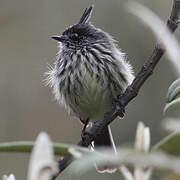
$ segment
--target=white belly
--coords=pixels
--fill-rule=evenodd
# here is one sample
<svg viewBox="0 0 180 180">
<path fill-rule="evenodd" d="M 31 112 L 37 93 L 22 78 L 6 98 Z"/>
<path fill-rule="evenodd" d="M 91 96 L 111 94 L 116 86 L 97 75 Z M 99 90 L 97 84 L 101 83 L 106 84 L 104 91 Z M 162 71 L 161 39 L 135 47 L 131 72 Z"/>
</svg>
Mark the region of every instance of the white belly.
<svg viewBox="0 0 180 180">
<path fill-rule="evenodd" d="M 104 86 L 99 82 L 97 82 L 97 80 L 94 75 L 92 77 L 88 71 L 85 71 L 81 83 L 83 87 L 83 88 L 75 92 L 73 92 L 73 87 L 71 91 L 69 98 L 66 99 L 66 103 L 68 104 L 71 109 L 72 112 L 83 120 L 85 120 L 88 118 L 92 120 L 96 120 L 104 115 L 104 113 L 108 111 L 110 108 L 112 104 L 113 99 L 113 95 L 111 93 L 110 89 Z M 76 80 L 77 79 L 73 78 L 74 86 L 76 86 Z"/>
</svg>

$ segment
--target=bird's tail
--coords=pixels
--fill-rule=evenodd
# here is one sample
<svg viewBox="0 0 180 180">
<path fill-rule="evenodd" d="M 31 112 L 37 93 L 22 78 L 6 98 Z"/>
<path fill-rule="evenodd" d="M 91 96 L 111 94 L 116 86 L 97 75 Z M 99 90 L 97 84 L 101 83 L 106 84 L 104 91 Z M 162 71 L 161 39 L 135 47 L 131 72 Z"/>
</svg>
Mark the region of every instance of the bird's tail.
<svg viewBox="0 0 180 180">
<path fill-rule="evenodd" d="M 99 148 L 113 148 L 113 149 L 116 154 L 116 149 L 112 135 L 111 130 L 109 125 L 100 135 L 98 135 L 94 141 L 94 148 L 95 150 Z M 110 167 L 109 165 L 102 167 L 98 167 L 96 163 L 96 168 L 98 172 L 103 173 L 105 172 L 112 173 L 116 171 L 116 168 Z"/>
</svg>

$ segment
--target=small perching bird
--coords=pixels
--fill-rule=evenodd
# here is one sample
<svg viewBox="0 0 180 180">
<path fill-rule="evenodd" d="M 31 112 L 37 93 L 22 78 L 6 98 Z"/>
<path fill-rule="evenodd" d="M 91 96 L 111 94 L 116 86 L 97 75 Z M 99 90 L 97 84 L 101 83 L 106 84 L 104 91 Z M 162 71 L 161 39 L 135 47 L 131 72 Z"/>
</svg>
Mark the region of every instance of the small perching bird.
<svg viewBox="0 0 180 180">
<path fill-rule="evenodd" d="M 113 100 L 119 95 L 124 92 L 128 85 L 130 85 L 134 78 L 132 68 L 130 64 L 126 60 L 125 54 L 121 52 L 117 45 L 115 40 L 107 33 L 95 27 L 89 23 L 93 8 L 93 5 L 86 9 L 85 11 L 77 24 L 71 26 L 65 30 L 61 36 L 53 36 L 52 38 L 59 42 L 59 50 L 57 58 L 53 68 L 48 73 L 47 81 L 53 89 L 53 92 L 58 102 L 65 106 L 68 112 L 79 118 L 84 125 L 83 131 L 89 122 L 93 122 L 104 116 L 104 113 L 108 111 L 112 105 Z M 111 133 L 109 126 L 94 140 L 94 147 L 113 146 L 114 148 L 114 144 Z"/>
</svg>

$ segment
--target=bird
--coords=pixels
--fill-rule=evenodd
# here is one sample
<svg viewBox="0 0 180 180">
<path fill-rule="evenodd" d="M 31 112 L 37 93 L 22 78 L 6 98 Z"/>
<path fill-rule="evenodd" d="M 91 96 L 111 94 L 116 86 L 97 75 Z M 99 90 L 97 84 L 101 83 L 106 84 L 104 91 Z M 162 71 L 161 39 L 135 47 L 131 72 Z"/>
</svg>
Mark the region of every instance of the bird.
<svg viewBox="0 0 180 180">
<path fill-rule="evenodd" d="M 99 28 L 97 28 L 89 22 L 93 11 L 94 5 L 89 6 L 91 7 L 86 8 L 77 24 L 72 25 L 66 29 L 61 35 L 55 35 L 51 37 L 58 42 L 59 48 L 56 60 L 53 65 L 47 73 L 47 82 L 51 87 L 56 100 L 62 105 L 63 105 L 70 115 L 77 117 L 84 125 L 82 133 L 84 132 L 89 124 L 95 122 L 105 114 L 111 107 L 114 100 L 119 95 L 121 95 L 132 82 L 134 78 L 134 74 L 133 69 L 129 62 L 127 61 L 126 54 L 118 47 L 117 42 L 111 35 Z M 116 151 L 111 132 L 110 125 L 104 129 L 102 133 L 97 136 L 94 141 L 94 148 L 105 147 L 112 147 Z"/>
</svg>

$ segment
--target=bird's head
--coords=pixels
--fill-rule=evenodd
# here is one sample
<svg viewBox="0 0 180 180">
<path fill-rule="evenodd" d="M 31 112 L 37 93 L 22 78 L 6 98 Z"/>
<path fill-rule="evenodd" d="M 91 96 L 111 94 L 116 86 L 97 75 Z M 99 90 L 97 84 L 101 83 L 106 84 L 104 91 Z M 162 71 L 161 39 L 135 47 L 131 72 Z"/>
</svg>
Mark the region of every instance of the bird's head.
<svg viewBox="0 0 180 180">
<path fill-rule="evenodd" d="M 107 33 L 106 33 L 101 30 L 96 28 L 92 25 L 89 22 L 93 9 L 94 6 L 92 4 L 87 10 L 87 7 L 83 14 L 78 23 L 66 29 L 62 34 L 63 35 L 58 36 L 56 35 L 51 37 L 61 43 L 66 47 L 72 49 L 80 49 L 87 46 L 97 43 L 105 42 L 109 40 L 108 39 Z"/>
</svg>

